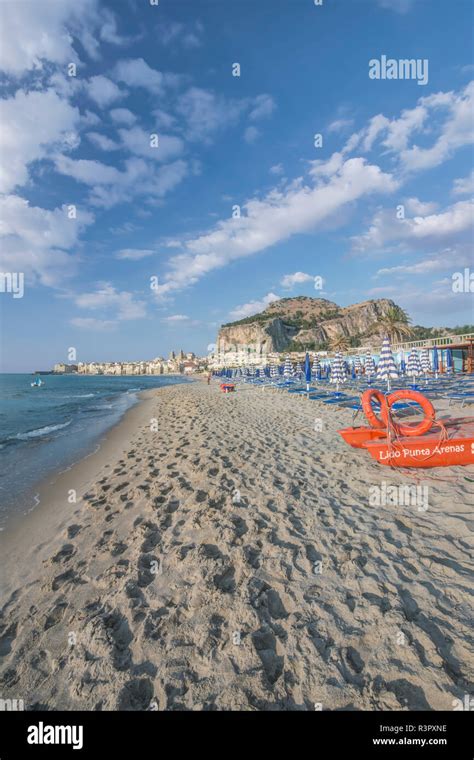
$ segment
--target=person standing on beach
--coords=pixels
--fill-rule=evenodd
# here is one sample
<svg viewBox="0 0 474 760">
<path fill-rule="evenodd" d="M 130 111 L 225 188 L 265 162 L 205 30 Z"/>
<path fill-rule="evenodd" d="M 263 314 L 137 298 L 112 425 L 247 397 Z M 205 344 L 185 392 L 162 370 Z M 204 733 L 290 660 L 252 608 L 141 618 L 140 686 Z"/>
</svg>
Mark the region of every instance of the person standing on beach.
<svg viewBox="0 0 474 760">
<path fill-rule="evenodd" d="M 211 375 L 211 373 L 208 373 L 207 378 L 207 384 L 210 385 Z"/>
</svg>

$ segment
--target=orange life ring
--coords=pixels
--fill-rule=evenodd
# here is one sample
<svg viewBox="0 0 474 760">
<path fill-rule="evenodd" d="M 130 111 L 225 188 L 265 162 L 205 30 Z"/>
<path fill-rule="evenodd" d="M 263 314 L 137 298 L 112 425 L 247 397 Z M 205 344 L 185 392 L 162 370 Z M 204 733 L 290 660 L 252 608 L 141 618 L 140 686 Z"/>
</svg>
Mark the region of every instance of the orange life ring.
<svg viewBox="0 0 474 760">
<path fill-rule="evenodd" d="M 405 425 L 392 421 L 392 426 L 397 434 L 401 436 L 419 436 L 429 431 L 435 422 L 435 410 L 431 402 L 420 392 L 408 390 L 399 390 L 388 395 L 385 405 L 380 408 L 384 426 L 388 426 L 391 407 L 396 403 L 405 400 L 411 400 L 419 404 L 423 411 L 425 416 L 421 422 L 415 425 Z"/>
<path fill-rule="evenodd" d="M 374 400 L 379 402 L 382 412 L 386 406 L 386 398 L 383 393 L 375 389 L 368 389 L 363 393 L 361 401 L 363 410 L 368 421 L 371 426 L 376 429 L 380 429 L 386 427 L 386 423 L 375 414 L 372 407 L 372 401 Z"/>
</svg>

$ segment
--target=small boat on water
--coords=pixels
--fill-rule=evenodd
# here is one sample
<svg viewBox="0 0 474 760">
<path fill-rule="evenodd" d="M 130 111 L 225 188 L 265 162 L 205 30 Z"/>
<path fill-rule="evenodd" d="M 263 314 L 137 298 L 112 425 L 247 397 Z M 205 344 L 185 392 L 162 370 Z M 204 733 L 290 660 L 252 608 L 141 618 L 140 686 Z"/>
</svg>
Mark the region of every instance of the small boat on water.
<svg viewBox="0 0 474 760">
<path fill-rule="evenodd" d="M 30 383 L 31 387 L 42 387 L 44 384 L 40 377 L 36 377 L 34 381 Z"/>
<path fill-rule="evenodd" d="M 474 464 L 474 417 L 436 419 L 434 410 L 426 398 L 422 394 L 411 391 L 400 391 L 383 398 L 379 395 L 382 421 L 369 411 L 367 404 L 376 392 L 370 389 L 365 400 L 365 412 L 371 426 L 365 426 L 345 428 L 338 431 L 344 441 L 354 448 L 364 448 L 379 464 L 398 467 L 428 468 Z M 425 412 L 425 419 L 417 425 L 400 425 L 391 417 L 390 409 L 393 404 L 399 401 L 402 397 L 412 400 L 421 405 Z"/>
</svg>

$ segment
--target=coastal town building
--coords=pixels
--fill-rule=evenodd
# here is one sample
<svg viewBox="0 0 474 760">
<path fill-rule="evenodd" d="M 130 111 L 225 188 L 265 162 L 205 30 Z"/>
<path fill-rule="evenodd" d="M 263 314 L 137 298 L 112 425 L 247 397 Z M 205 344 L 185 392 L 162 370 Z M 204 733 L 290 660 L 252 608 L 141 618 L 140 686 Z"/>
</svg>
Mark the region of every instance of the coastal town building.
<svg viewBox="0 0 474 760">
<path fill-rule="evenodd" d="M 57 374 L 69 374 L 73 373 L 91 375 L 152 375 L 175 374 L 190 374 L 206 370 L 208 363 L 207 357 L 201 358 L 197 357 L 194 352 L 185 353 L 181 350 L 177 355 L 173 350 L 167 359 L 160 357 L 150 360 L 141 361 L 109 362 L 80 362 L 74 365 L 59 363 L 54 365 L 53 372 Z"/>
</svg>

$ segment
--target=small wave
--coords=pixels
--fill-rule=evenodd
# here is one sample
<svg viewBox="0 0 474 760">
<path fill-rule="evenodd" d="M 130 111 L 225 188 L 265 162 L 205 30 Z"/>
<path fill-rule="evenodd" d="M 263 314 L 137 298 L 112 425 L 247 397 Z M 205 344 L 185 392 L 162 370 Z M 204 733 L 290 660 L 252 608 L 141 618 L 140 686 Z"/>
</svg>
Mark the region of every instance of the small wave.
<svg viewBox="0 0 474 760">
<path fill-rule="evenodd" d="M 92 406 L 88 408 L 88 411 L 100 411 L 106 409 L 110 409 L 114 408 L 112 404 L 102 404 L 104 405 L 96 406 Z"/>
<path fill-rule="evenodd" d="M 131 388 L 127 389 L 127 392 L 137 392 L 141 390 L 142 390 L 142 389 L 138 387 L 139 388 Z"/>
<path fill-rule="evenodd" d="M 15 436 L 16 439 L 21 440 L 27 440 L 33 438 L 40 437 L 64 428 L 68 426 L 71 422 L 71 420 L 64 423 L 56 425 L 52 425 L 26 432 L 27 433 L 20 433 Z"/>
<path fill-rule="evenodd" d="M 89 398 L 94 397 L 95 394 L 93 393 L 88 393 L 86 394 L 78 394 L 68 395 L 64 397 L 66 398 Z"/>
</svg>

